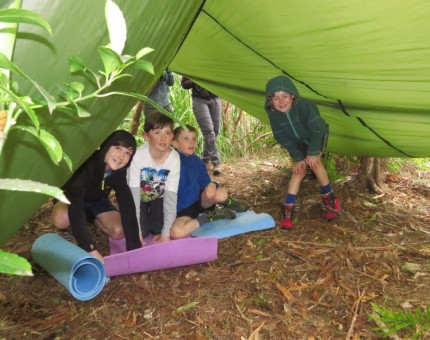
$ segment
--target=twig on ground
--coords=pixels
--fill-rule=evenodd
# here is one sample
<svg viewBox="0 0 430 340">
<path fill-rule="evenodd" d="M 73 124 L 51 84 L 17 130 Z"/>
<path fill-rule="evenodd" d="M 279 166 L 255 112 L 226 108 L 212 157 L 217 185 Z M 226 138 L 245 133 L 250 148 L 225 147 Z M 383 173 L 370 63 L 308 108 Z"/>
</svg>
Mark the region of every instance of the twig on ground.
<svg viewBox="0 0 430 340">
<path fill-rule="evenodd" d="M 357 318 L 358 312 L 360 306 L 365 293 L 365 288 L 361 294 L 360 295 L 360 291 L 358 288 L 358 296 L 353 305 L 354 307 L 354 312 L 349 329 L 346 338 L 345 336 L 345 340 L 350 340 L 352 336 L 352 331 L 353 333 L 355 323 Z"/>
<path fill-rule="evenodd" d="M 262 328 L 265 323 L 264 320 L 251 334 L 248 338 L 248 340 L 257 340 L 261 339 L 260 335 L 259 334 L 260 329 Z"/>
<path fill-rule="evenodd" d="M 317 307 L 317 306 L 322 304 L 321 302 L 326 295 L 328 294 L 328 290 L 326 290 L 321 296 L 316 303 L 308 308 L 306 309 L 309 311 L 314 308 Z"/>
</svg>

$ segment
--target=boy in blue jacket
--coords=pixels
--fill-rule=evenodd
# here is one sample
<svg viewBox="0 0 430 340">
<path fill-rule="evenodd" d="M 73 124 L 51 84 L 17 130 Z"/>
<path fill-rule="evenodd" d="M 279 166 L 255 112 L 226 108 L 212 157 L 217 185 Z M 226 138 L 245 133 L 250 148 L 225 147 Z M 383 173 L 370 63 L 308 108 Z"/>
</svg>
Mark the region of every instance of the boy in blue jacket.
<svg viewBox="0 0 430 340">
<path fill-rule="evenodd" d="M 280 225 L 281 229 L 289 229 L 293 227 L 294 211 L 294 206 L 301 182 L 305 176 L 307 166 L 311 168 L 321 188 L 321 195 L 323 203 L 327 209 L 325 217 L 328 221 L 336 218 L 340 209 L 340 201 L 334 194 L 325 168 L 321 161 L 321 155 L 326 146 L 328 137 L 328 125 L 322 118 L 316 105 L 309 100 L 302 98 L 297 89 L 290 79 L 284 76 L 278 76 L 268 81 L 266 88 L 266 95 L 265 110 L 268 115 L 274 137 L 278 143 L 288 151 L 294 162 L 293 167 L 293 173 L 289 183 L 281 218 Z"/>
<path fill-rule="evenodd" d="M 187 130 L 181 127 L 177 127 L 174 131 L 173 145 L 179 153 L 181 161 L 181 167 L 178 191 L 177 216 L 171 230 L 171 238 L 181 238 L 186 236 L 198 228 L 202 225 L 211 221 L 222 219 L 232 219 L 236 217 L 235 212 L 242 212 L 248 210 L 248 206 L 246 202 L 230 198 L 226 190 L 219 187 L 218 183 L 211 181 L 206 167 L 203 161 L 195 154 L 197 143 L 197 132 L 195 128 L 186 124 Z M 216 204 L 220 204 L 222 208 L 216 208 Z"/>
</svg>

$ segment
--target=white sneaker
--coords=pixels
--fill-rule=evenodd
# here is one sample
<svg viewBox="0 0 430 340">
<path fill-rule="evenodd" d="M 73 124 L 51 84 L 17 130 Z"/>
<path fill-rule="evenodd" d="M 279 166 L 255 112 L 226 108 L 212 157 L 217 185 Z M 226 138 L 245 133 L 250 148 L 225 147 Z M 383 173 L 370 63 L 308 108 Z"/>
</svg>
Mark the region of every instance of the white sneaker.
<svg viewBox="0 0 430 340">
<path fill-rule="evenodd" d="M 214 165 L 213 172 L 214 175 L 218 175 L 222 173 L 223 169 L 222 170 L 222 166 L 219 162 L 218 164 Z"/>
<path fill-rule="evenodd" d="M 203 161 L 205 165 L 207 170 L 211 170 L 213 166 L 210 160 L 208 159 L 204 160 Z"/>
</svg>

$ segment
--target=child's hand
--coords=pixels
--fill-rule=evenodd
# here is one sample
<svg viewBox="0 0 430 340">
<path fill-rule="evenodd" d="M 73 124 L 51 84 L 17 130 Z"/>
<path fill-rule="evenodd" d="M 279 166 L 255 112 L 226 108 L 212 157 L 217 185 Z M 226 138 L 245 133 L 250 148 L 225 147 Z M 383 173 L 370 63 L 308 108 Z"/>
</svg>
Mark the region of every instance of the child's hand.
<svg viewBox="0 0 430 340">
<path fill-rule="evenodd" d="M 155 235 L 153 238 L 153 240 L 155 243 L 159 243 L 166 242 L 170 240 L 170 237 L 168 236 Z"/>
<path fill-rule="evenodd" d="M 316 170 L 319 166 L 321 164 L 320 157 L 318 156 L 313 156 L 309 155 L 305 158 L 305 162 L 312 170 Z"/>
<path fill-rule="evenodd" d="M 296 162 L 294 163 L 293 168 L 293 173 L 297 175 L 301 174 L 305 171 L 306 167 L 306 163 L 305 160 L 301 160 L 303 161 Z"/>
<path fill-rule="evenodd" d="M 203 192 L 203 194 L 205 198 L 210 200 L 211 199 L 214 197 L 216 191 L 216 187 L 215 183 L 210 182 Z"/>
<path fill-rule="evenodd" d="M 143 246 L 146 244 L 144 239 L 142 235 L 139 236 L 142 247 Z"/>
<path fill-rule="evenodd" d="M 89 254 L 97 258 L 98 259 L 104 264 L 104 259 L 102 255 L 96 250 L 92 250 L 94 251 L 89 252 Z"/>
</svg>

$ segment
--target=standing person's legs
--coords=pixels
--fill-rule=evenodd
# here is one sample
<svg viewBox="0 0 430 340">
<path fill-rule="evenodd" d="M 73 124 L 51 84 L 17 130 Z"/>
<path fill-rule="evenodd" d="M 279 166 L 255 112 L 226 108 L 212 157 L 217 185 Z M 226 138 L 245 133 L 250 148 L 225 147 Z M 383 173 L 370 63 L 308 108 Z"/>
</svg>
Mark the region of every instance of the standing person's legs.
<svg viewBox="0 0 430 340">
<path fill-rule="evenodd" d="M 213 125 L 213 129 L 215 136 L 215 142 L 212 147 L 212 148 L 209 152 L 210 157 L 211 161 L 214 165 L 222 163 L 221 162 L 221 160 L 220 155 L 217 149 L 217 145 L 216 142 L 219 132 L 221 120 L 221 110 L 222 108 L 221 99 L 218 97 L 211 99 L 209 104 L 208 105 L 211 118 Z"/>
<path fill-rule="evenodd" d="M 198 97 L 192 97 L 193 109 L 195 116 L 200 128 L 204 139 L 202 157 L 203 161 L 207 161 L 212 159 L 211 154 L 216 147 L 216 136 L 214 131 L 214 127 L 208 105 L 209 101 Z"/>
<path fill-rule="evenodd" d="M 148 107 L 145 102 L 144 109 L 144 114 L 145 118 L 152 114 L 157 113 L 159 113 L 159 110 L 154 107 Z M 170 104 L 163 107 L 166 111 L 171 112 L 172 112 L 172 109 Z"/>
</svg>

